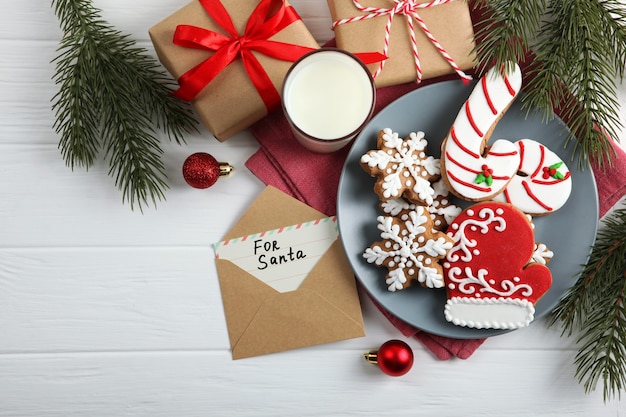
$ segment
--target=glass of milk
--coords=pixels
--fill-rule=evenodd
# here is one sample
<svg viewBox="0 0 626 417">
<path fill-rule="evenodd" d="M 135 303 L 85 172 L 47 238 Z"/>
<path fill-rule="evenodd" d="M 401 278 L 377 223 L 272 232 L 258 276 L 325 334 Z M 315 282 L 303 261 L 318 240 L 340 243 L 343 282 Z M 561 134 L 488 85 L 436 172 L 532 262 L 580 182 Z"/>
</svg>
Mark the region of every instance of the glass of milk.
<svg viewBox="0 0 626 417">
<path fill-rule="evenodd" d="M 374 81 L 367 67 L 351 53 L 335 48 L 322 48 L 304 55 L 292 65 L 285 77 L 282 92 L 282 108 L 297 140 L 305 147 L 315 152 L 326 153 L 337 151 L 350 142 L 362 129 L 373 113 L 376 93 Z"/>
</svg>

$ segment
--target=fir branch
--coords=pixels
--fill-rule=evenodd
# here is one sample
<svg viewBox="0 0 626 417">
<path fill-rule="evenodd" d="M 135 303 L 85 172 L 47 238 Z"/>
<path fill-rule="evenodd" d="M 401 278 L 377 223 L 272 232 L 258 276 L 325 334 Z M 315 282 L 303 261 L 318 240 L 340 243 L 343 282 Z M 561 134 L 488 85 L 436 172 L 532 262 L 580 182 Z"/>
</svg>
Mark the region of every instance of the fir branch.
<svg viewBox="0 0 626 417">
<path fill-rule="evenodd" d="M 620 398 L 622 389 L 626 388 L 626 214 L 626 208 L 620 208 L 605 218 L 603 227 L 599 233 L 588 261 L 582 270 L 580 278 L 564 297 L 552 314 L 550 326 L 562 321 L 564 334 L 570 336 L 575 332 L 579 332 L 577 343 L 581 346 L 574 361 L 577 368 L 576 375 L 585 388 L 586 392 L 594 391 L 601 379 L 605 401 L 615 397 Z"/>
<path fill-rule="evenodd" d="M 475 34 L 477 40 L 476 55 L 482 73 L 495 62 L 497 66 L 507 65 L 513 62 L 520 62 L 524 60 L 528 46 L 535 34 L 539 31 L 541 20 L 546 8 L 545 0 L 477 0 L 474 4 L 474 8 L 489 8 L 489 13 L 484 15 L 484 19 L 476 24 L 477 28 Z"/>
<path fill-rule="evenodd" d="M 604 0 L 599 2 L 598 12 L 606 29 L 607 37 L 605 38 L 608 42 L 607 49 L 615 51 L 614 57 L 615 61 L 615 66 L 618 70 L 618 78 L 624 78 L 626 67 L 626 6 L 622 3 L 617 3 L 613 0 Z"/>
<path fill-rule="evenodd" d="M 588 160 L 595 160 L 602 166 L 612 159 L 613 150 L 610 138 L 618 136 L 615 127 L 620 126 L 619 109 L 614 82 L 616 74 L 620 72 L 619 64 L 615 60 L 616 49 L 613 36 L 607 29 L 605 9 L 598 0 L 553 0 L 548 9 L 551 18 L 546 21 L 543 29 L 545 36 L 541 38 L 535 47 L 538 59 L 549 64 L 545 69 L 563 84 L 564 88 L 574 99 L 576 105 L 565 106 L 561 116 L 577 138 L 574 149 L 580 149 L 581 162 L 585 165 Z M 534 100 L 536 96 L 530 95 L 525 104 L 529 107 L 546 103 Z M 528 91 L 533 92 L 535 85 L 531 80 Z M 549 58 L 548 54 L 558 55 L 559 59 Z M 562 95 L 555 95 L 556 99 L 563 99 Z"/>
<path fill-rule="evenodd" d="M 624 75 L 626 60 L 626 7 L 617 0 L 551 0 L 547 6 L 545 0 L 527 0 L 524 8 L 519 1 L 481 0 L 477 4 L 490 8 L 492 12 L 484 13 L 477 32 L 477 54 L 482 66 L 492 62 L 499 66 L 511 59 L 519 61 L 524 57 L 523 50 L 533 50 L 536 56 L 535 62 L 530 67 L 528 81 L 524 87 L 523 106 L 526 110 L 537 109 L 543 113 L 545 119 L 553 118 L 556 107 L 561 110 L 561 116 L 577 139 L 574 151 L 579 150 L 579 163 L 582 168 L 592 159 L 602 167 L 611 162 L 614 151 L 610 137 L 617 138 L 617 130 L 621 125 L 618 112 L 619 106 L 616 96 L 615 77 Z M 530 36 L 521 25 L 526 25 L 537 32 Z M 542 23 L 537 27 L 538 14 Z"/>
<path fill-rule="evenodd" d="M 115 178 L 115 185 L 123 192 L 122 202 L 129 201 L 132 210 L 136 204 L 142 209 L 142 205 L 164 199 L 164 190 L 168 188 L 162 157 L 163 151 L 156 136 L 156 129 L 162 129 L 170 139 L 179 144 L 184 143 L 184 135 L 197 129 L 191 110 L 183 103 L 171 95 L 175 84 L 160 67 L 157 61 L 143 48 L 137 47 L 134 41 L 100 18 L 100 11 L 88 0 L 51 0 L 63 33 L 55 60 L 56 70 L 54 77 L 60 91 L 52 98 L 56 120 L 53 128 L 60 134 L 59 147 L 65 161 L 73 170 L 76 165 L 87 169 L 92 166 L 102 148 L 110 166 L 109 175 Z"/>
</svg>

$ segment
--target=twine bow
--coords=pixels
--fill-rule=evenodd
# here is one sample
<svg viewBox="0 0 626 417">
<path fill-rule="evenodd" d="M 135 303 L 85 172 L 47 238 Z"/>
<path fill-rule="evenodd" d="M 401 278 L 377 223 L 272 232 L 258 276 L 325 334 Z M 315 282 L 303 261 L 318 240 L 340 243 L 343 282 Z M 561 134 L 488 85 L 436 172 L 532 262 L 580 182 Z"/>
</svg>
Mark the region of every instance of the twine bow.
<svg viewBox="0 0 626 417">
<path fill-rule="evenodd" d="M 338 20 L 333 23 L 332 28 L 334 29 L 340 25 L 374 18 L 382 16 L 388 16 L 387 22 L 385 28 L 385 34 L 383 50 L 383 55 L 388 56 L 389 42 L 391 26 L 395 15 L 404 15 L 408 26 L 418 83 L 422 81 L 422 70 L 416 41 L 413 21 L 417 22 L 422 31 L 434 46 L 464 82 L 468 83 L 471 77 L 463 72 L 453 59 L 441 45 L 434 36 L 418 13 L 418 10 L 437 6 L 455 1 L 456 0 L 434 0 L 424 3 L 420 3 L 416 0 L 394 0 L 394 7 L 390 8 L 368 7 L 361 5 L 358 0 L 353 0 L 354 5 L 358 10 L 368 14 Z M 383 69 L 385 61 L 380 61 L 379 65 L 373 76 L 375 79 Z"/>
<path fill-rule="evenodd" d="M 284 0 L 261 0 L 250 16 L 243 34 L 239 36 L 227 11 L 219 0 L 199 0 L 208 15 L 229 35 L 190 25 L 177 25 L 173 42 L 177 45 L 189 48 L 216 51 L 213 55 L 183 74 L 178 80 L 179 88 L 173 95 L 190 102 L 225 68 L 240 57 L 252 82 L 259 93 L 268 111 L 275 109 L 280 103 L 280 96 L 268 75 L 252 51 L 258 52 L 276 59 L 293 62 L 306 53 L 315 49 L 303 46 L 267 40 L 300 18 L 292 6 L 286 7 Z"/>
</svg>

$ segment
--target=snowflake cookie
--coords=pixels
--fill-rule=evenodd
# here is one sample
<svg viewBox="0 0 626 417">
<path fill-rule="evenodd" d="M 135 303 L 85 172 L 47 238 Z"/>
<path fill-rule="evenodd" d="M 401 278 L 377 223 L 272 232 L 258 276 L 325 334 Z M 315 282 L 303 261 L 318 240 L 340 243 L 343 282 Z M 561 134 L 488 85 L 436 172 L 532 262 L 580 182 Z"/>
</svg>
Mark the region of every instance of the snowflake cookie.
<svg viewBox="0 0 626 417">
<path fill-rule="evenodd" d="M 440 231 L 445 231 L 449 224 L 461 213 L 462 209 L 451 202 L 449 191 L 441 179 L 431 185 L 434 191 L 432 204 L 427 207 L 434 225 L 434 229 Z M 402 198 L 392 199 L 393 200 L 383 201 L 380 204 L 380 208 L 386 215 L 395 216 L 399 216 L 415 209 L 417 205 L 409 202 Z"/>
<path fill-rule="evenodd" d="M 543 265 L 547 265 L 549 261 L 553 258 L 554 254 L 546 245 L 542 243 L 536 242 L 534 246 L 534 250 L 530 262 L 538 263 Z"/>
<path fill-rule="evenodd" d="M 408 211 L 399 217 L 387 216 L 378 216 L 377 220 L 382 240 L 374 243 L 366 249 L 363 255 L 367 262 L 378 266 L 387 268 L 386 283 L 390 292 L 404 289 L 414 281 L 418 281 L 423 286 L 429 288 L 440 288 L 444 286 L 443 272 L 439 260 L 444 258 L 448 251 L 452 248 L 453 240 L 444 233 L 433 229 L 433 222 L 427 209 L 422 206 L 417 206 L 414 210 Z"/>
<path fill-rule="evenodd" d="M 398 133 L 394 132 L 388 127 L 379 132 L 377 143 L 378 149 L 369 151 L 361 156 L 360 163 L 364 170 L 377 179 L 374 188 L 381 201 L 386 201 L 404 196 L 410 202 L 422 205 L 432 205 L 434 192 L 430 182 L 437 180 L 440 176 L 439 160 L 426 154 L 428 143 L 423 132 L 413 132 L 405 139 L 399 137 Z"/>
</svg>

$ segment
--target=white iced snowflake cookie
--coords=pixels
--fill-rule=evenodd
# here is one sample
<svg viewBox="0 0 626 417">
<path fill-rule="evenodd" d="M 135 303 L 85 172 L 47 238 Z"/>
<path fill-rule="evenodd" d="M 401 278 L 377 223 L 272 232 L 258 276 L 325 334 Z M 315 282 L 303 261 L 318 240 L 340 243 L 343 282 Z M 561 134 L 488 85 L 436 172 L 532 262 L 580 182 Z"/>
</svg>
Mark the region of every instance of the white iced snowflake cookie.
<svg viewBox="0 0 626 417">
<path fill-rule="evenodd" d="M 451 203 L 449 191 L 441 179 L 431 185 L 434 191 L 433 197 L 433 201 L 427 208 L 433 221 L 433 228 L 440 231 L 444 231 L 447 227 L 463 209 Z M 395 199 L 381 202 L 380 207 L 385 214 L 392 216 L 398 216 L 414 209 L 418 206 L 413 203 L 409 202 L 402 198 Z"/>
<path fill-rule="evenodd" d="M 530 262 L 538 263 L 543 265 L 547 265 L 550 260 L 554 257 L 554 252 L 548 249 L 546 245 L 538 242 L 535 245 L 533 253 Z"/>
<path fill-rule="evenodd" d="M 444 233 L 434 230 L 432 220 L 427 209 L 422 206 L 418 206 L 414 209 L 398 217 L 382 216 L 377 217 L 378 227 L 382 240 L 374 243 L 364 251 L 363 256 L 368 263 L 387 268 L 388 272 L 385 278 L 388 290 L 394 292 L 405 288 L 416 281 L 426 288 L 439 288 L 444 287 L 443 272 L 438 260 L 443 259 L 452 245 L 452 239 Z"/>
<path fill-rule="evenodd" d="M 475 87 L 459 112 L 448 134 L 442 143 L 441 167 L 442 177 L 451 192 L 459 197 L 472 201 L 482 201 L 489 200 L 501 193 L 515 175 L 520 159 L 516 146 L 508 140 L 499 139 L 489 146 L 487 146 L 494 127 L 515 99 L 521 88 L 522 76 L 519 66 L 515 64 L 512 72 L 503 74 L 499 69 L 493 68 L 486 73 Z"/>
<path fill-rule="evenodd" d="M 461 208 L 451 203 L 451 196 L 449 191 L 443 180 L 441 179 L 432 184 L 434 191 L 434 201 L 428 208 L 434 221 L 434 225 L 437 230 L 443 230 L 462 212 Z"/>
<path fill-rule="evenodd" d="M 572 187 L 572 182 L 569 170 L 560 157 L 542 144 L 534 140 L 528 139 L 522 139 L 515 143 L 521 158 L 517 173 L 502 193 L 495 197 L 495 201 L 509 202 L 525 213 L 538 216 L 552 213 L 562 207 L 568 201 Z"/>
<path fill-rule="evenodd" d="M 400 138 L 399 134 L 386 127 L 378 133 L 377 143 L 378 149 L 369 151 L 361 156 L 360 163 L 364 170 L 377 179 L 374 188 L 381 201 L 391 200 L 402 196 L 413 203 L 427 205 L 432 204 L 434 192 L 430 182 L 439 178 L 440 174 L 439 160 L 427 155 L 427 147 L 428 143 L 423 132 L 411 132 L 407 138 Z"/>
</svg>

